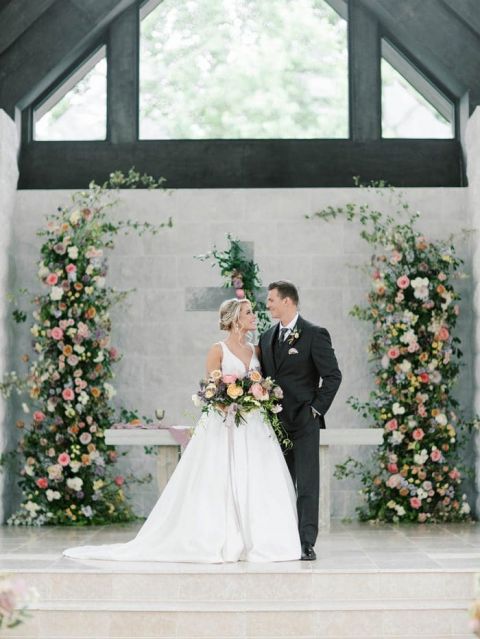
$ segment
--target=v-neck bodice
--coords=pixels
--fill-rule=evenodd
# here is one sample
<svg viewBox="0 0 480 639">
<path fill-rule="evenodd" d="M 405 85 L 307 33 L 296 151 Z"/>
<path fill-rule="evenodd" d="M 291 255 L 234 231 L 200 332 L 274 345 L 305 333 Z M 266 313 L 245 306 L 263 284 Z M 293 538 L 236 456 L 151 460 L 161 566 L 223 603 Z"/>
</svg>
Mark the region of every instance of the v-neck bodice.
<svg viewBox="0 0 480 639">
<path fill-rule="evenodd" d="M 256 354 L 255 349 L 252 344 L 252 355 L 248 367 L 245 364 L 238 356 L 233 353 L 222 340 L 220 343 L 222 347 L 223 355 L 221 366 L 222 372 L 225 374 L 234 374 L 240 377 L 244 376 L 248 371 L 255 368 L 259 368 L 260 364 Z"/>
</svg>

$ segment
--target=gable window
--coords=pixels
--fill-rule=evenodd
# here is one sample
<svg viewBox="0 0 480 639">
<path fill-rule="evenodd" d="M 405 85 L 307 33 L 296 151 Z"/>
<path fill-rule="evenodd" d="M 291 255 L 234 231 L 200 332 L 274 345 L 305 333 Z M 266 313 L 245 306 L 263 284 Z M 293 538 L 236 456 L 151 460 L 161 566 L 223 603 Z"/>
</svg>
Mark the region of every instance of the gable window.
<svg viewBox="0 0 480 639">
<path fill-rule="evenodd" d="M 142 9 L 140 52 L 140 137 L 144 139 L 213 139 L 348 138 L 348 53 L 346 21 L 324 0 L 190 0 L 180 3 L 174 0 L 148 2 Z"/>
<path fill-rule="evenodd" d="M 103 45 L 92 55 L 49 95 L 33 109 L 33 138 L 40 141 L 51 140 L 102 140 L 106 138 L 106 76 L 107 72 L 106 49 Z"/>
</svg>

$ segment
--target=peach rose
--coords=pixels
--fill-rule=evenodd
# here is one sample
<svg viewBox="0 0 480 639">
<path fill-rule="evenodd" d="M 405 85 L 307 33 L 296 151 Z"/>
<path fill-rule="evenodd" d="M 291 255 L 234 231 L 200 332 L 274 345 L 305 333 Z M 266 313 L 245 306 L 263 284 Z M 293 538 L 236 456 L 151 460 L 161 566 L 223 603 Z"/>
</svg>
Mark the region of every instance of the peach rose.
<svg viewBox="0 0 480 639">
<path fill-rule="evenodd" d="M 258 371 L 254 370 L 250 372 L 249 377 L 251 381 L 255 382 L 259 382 L 262 380 L 262 376 Z"/>
<path fill-rule="evenodd" d="M 222 374 L 221 370 L 217 369 L 214 369 L 210 374 L 210 378 L 215 381 L 217 381 L 221 379 L 222 378 Z"/>
<path fill-rule="evenodd" d="M 243 389 L 239 386 L 238 386 L 234 383 L 230 383 L 232 384 L 229 384 L 226 391 L 228 396 L 232 399 L 236 399 L 241 396 L 243 395 Z"/>
<path fill-rule="evenodd" d="M 436 336 L 436 339 L 440 341 L 446 341 L 449 337 L 449 332 L 447 328 L 443 326 L 442 326 L 438 332 Z"/>
</svg>

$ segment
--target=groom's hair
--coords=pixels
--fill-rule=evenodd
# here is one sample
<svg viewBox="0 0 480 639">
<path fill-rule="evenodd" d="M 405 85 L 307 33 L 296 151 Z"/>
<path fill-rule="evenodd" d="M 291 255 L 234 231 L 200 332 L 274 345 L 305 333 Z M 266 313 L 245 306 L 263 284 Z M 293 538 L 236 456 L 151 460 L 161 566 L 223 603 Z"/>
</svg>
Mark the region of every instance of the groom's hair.
<svg viewBox="0 0 480 639">
<path fill-rule="evenodd" d="M 299 297 L 297 289 L 294 284 L 288 281 L 279 280 L 269 284 L 268 289 L 269 290 L 277 289 L 278 293 L 281 298 L 289 297 L 297 307 L 299 302 Z"/>
</svg>

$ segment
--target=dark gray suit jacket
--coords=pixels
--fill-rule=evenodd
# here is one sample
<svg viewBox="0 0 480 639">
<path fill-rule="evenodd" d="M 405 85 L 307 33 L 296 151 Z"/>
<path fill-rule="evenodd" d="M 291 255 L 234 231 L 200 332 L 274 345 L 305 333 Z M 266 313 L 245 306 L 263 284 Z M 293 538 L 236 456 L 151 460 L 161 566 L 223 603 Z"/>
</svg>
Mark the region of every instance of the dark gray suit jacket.
<svg viewBox="0 0 480 639">
<path fill-rule="evenodd" d="M 328 331 L 305 320 L 299 315 L 296 327 L 299 333 L 298 339 L 284 345 L 278 350 L 276 360 L 274 354 L 274 343 L 278 338 L 279 324 L 275 325 L 260 336 L 261 366 L 264 375 L 272 377 L 284 391 L 283 410 L 279 415 L 287 431 L 294 432 L 307 428 L 315 427 L 315 422 L 320 420 L 319 428 L 325 428 L 324 416 L 328 410 L 340 385 L 342 377 Z M 314 420 L 311 410 L 312 406 L 321 415 Z M 320 378 L 323 382 L 319 388 Z"/>
</svg>

